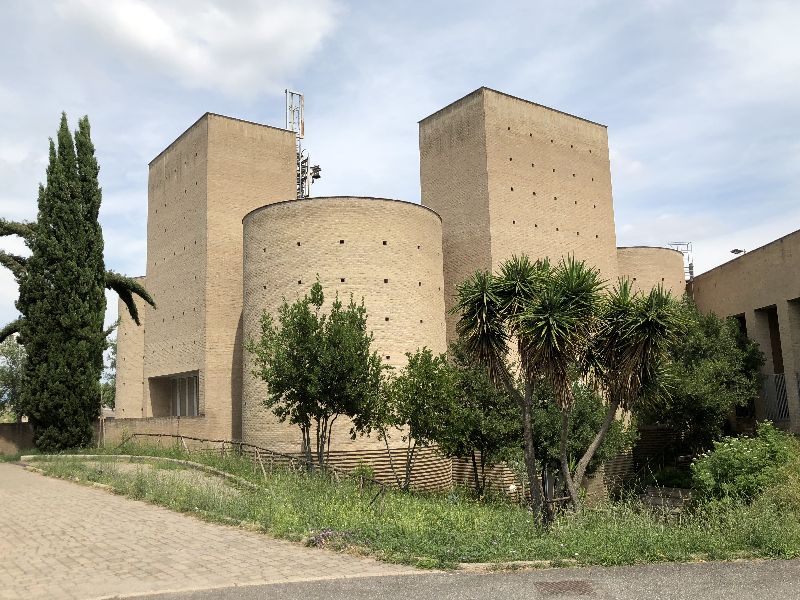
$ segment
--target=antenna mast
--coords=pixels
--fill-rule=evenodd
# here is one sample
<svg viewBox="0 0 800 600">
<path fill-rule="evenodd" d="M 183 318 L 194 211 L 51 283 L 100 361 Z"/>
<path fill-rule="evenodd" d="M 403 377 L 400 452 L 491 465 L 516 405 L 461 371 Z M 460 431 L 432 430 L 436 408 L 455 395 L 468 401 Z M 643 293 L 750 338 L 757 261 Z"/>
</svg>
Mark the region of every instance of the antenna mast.
<svg viewBox="0 0 800 600">
<path fill-rule="evenodd" d="M 686 280 L 691 283 L 694 278 L 694 268 L 692 252 L 692 242 L 670 242 L 669 247 L 682 253 L 684 257 L 684 268 Z"/>
<path fill-rule="evenodd" d="M 286 89 L 286 129 L 295 133 L 296 141 L 296 199 L 308 198 L 311 193 L 311 186 L 313 182 L 321 177 L 321 169 L 318 165 L 310 166 L 308 151 L 302 147 L 304 136 L 304 98 L 303 94 Z"/>
</svg>

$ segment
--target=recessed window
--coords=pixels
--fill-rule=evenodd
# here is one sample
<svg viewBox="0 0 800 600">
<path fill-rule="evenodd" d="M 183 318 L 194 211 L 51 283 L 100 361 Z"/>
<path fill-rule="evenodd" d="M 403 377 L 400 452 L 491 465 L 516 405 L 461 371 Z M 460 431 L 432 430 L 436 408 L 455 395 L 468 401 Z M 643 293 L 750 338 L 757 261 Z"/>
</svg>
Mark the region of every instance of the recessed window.
<svg viewBox="0 0 800 600">
<path fill-rule="evenodd" d="M 596 234 L 595 237 L 598 238 L 599 238 L 599 235 Z"/>
<path fill-rule="evenodd" d="M 596 205 L 592 205 L 594 206 L 592 207 L 596 209 Z"/>
<path fill-rule="evenodd" d="M 532 137 L 532 133 L 529 133 L 529 137 Z"/>
<path fill-rule="evenodd" d="M 574 204 L 577 205 L 578 204 L 577 199 L 575 202 L 574 200 Z"/>
<path fill-rule="evenodd" d="M 574 177 L 576 177 L 576 174 L 574 173 L 571 175 Z"/>
<path fill-rule="evenodd" d="M 263 289 L 266 290 L 267 288 L 266 284 L 265 286 L 264 284 Z"/>
<path fill-rule="evenodd" d="M 418 287 L 421 287 L 421 282 L 422 281 L 418 282 Z"/>
<path fill-rule="evenodd" d="M 514 220 L 512 220 L 512 224 L 516 224 L 516 221 Z"/>
<path fill-rule="evenodd" d="M 345 240 L 341 239 L 343 240 L 339 240 L 339 244 L 344 244 L 345 242 Z"/>
<path fill-rule="evenodd" d="M 538 224 L 534 224 L 534 227 L 537 228 L 538 228 Z"/>
<path fill-rule="evenodd" d="M 507 130 L 510 131 L 510 127 L 511 126 L 507 127 Z"/>
<path fill-rule="evenodd" d="M 570 148 L 573 148 L 573 144 L 570 144 Z"/>
<path fill-rule="evenodd" d="M 340 278 L 340 282 L 343 283 L 345 282 L 345 278 Z"/>
<path fill-rule="evenodd" d="M 302 284 L 302 280 L 298 280 L 298 284 Z"/>
<path fill-rule="evenodd" d="M 594 181 L 594 179 L 592 176 L 591 181 Z"/>
<path fill-rule="evenodd" d="M 420 244 L 419 246 L 418 244 L 417 249 L 420 250 L 421 248 Z"/>
<path fill-rule="evenodd" d="M 390 355 L 386 355 L 386 360 L 390 360 L 391 359 Z"/>
<path fill-rule="evenodd" d="M 387 322 L 389 321 L 389 317 L 385 317 L 385 321 Z"/>
<path fill-rule="evenodd" d="M 510 189 L 513 193 L 514 190 L 513 185 Z"/>
<path fill-rule="evenodd" d="M 513 159 L 512 157 L 509 157 L 509 160 L 510 162 L 514 160 Z"/>
<path fill-rule="evenodd" d="M 382 243 L 382 245 L 386 246 L 387 245 L 387 241 L 385 239 Z"/>
<path fill-rule="evenodd" d="M 637 278 L 635 277 L 633 277 L 633 281 L 636 281 Z"/>
<path fill-rule="evenodd" d="M 264 246 L 263 251 L 264 252 L 266 252 L 266 248 Z"/>
<path fill-rule="evenodd" d="M 555 173 L 556 171 L 555 167 L 554 169 L 553 167 L 552 172 Z"/>
<path fill-rule="evenodd" d="M 298 247 L 301 246 L 301 242 L 299 241 L 297 241 L 297 245 Z"/>
<path fill-rule="evenodd" d="M 534 190 L 532 193 L 533 196 L 536 196 L 537 194 Z"/>
<path fill-rule="evenodd" d="M 592 153 L 592 151 L 593 150 L 589 149 L 589 153 Z"/>
<path fill-rule="evenodd" d="M 558 199 L 557 196 L 554 196 L 554 200 L 557 200 Z"/>
<path fill-rule="evenodd" d="M 423 322 L 423 321 L 421 318 L 419 322 L 420 322 L 421 325 Z M 663 279 L 662 280 L 663 282 Z"/>
<path fill-rule="evenodd" d="M 384 281 L 385 284 L 388 284 L 389 281 L 388 278 L 385 278 Z"/>
<path fill-rule="evenodd" d="M 549 140 L 552 142 L 550 143 L 554 143 L 554 140 L 553 139 Z"/>
<path fill-rule="evenodd" d="M 173 416 L 197 416 L 199 413 L 199 378 L 197 374 L 190 374 L 190 375 L 174 377 L 171 378 L 171 411 Z"/>
<path fill-rule="evenodd" d="M 535 163 L 531 163 L 531 166 L 532 168 L 535 167 Z"/>
<path fill-rule="evenodd" d="M 576 235 L 579 236 L 580 234 L 580 232 L 576 232 Z"/>
<path fill-rule="evenodd" d="M 556 227 L 556 231 L 559 231 L 559 229 L 560 228 Z"/>
</svg>

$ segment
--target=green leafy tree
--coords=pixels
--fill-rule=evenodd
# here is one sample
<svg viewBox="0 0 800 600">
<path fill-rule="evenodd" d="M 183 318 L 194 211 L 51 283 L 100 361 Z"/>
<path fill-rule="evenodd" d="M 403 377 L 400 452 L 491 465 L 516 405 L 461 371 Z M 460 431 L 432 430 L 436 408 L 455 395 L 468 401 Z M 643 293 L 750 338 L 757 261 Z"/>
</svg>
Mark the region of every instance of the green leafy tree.
<svg viewBox="0 0 800 600">
<path fill-rule="evenodd" d="M 24 413 L 22 402 L 22 382 L 26 357 L 24 347 L 18 343 L 16 339 L 12 337 L 0 342 L 0 414 L 4 414 L 19 422 Z"/>
<path fill-rule="evenodd" d="M 681 311 L 686 323 L 685 333 L 674 341 L 669 351 L 671 381 L 669 394 L 642 408 L 639 418 L 645 423 L 667 425 L 680 433 L 680 439 L 673 451 L 683 454 L 697 454 L 711 447 L 712 442 L 722 437 L 727 418 L 737 406 L 748 406 L 758 395 L 761 384 L 760 368 L 765 360 L 757 344 L 741 335 L 738 325 L 733 319 L 722 319 L 713 314 L 701 314 L 691 299 L 685 298 L 681 304 Z"/>
<path fill-rule="evenodd" d="M 306 296 L 291 304 L 284 302 L 279 311 L 277 324 L 269 313 L 264 312 L 261 319 L 261 335 L 259 339 L 248 341 L 247 348 L 252 353 L 256 366 L 254 374 L 269 385 L 264 403 L 282 422 L 286 421 L 300 428 L 303 451 L 309 464 L 315 461 L 321 468 L 328 464 L 333 425 L 341 415 L 352 419 L 351 435 L 367 427 L 369 407 L 375 406 L 381 389 L 383 366 L 377 352 L 371 350 L 372 336 L 367 329 L 367 315 L 364 303 L 356 304 L 352 298 L 345 307 L 337 296 L 328 314 L 323 313 L 324 296 L 321 284 L 317 281 Z"/>
<path fill-rule="evenodd" d="M 379 419 L 374 419 L 372 423 L 378 423 L 380 435 L 388 445 L 389 429 L 393 428 L 401 432 L 401 436 L 406 445 L 403 473 L 402 478 L 395 472 L 399 488 L 407 491 L 410 487 L 416 452 L 419 448 L 431 445 L 439 439 L 444 426 L 443 417 L 453 412 L 453 406 L 456 401 L 454 370 L 448 363 L 446 355 L 435 355 L 426 347 L 414 353 L 406 353 L 407 363 L 400 373 L 387 384 L 385 396 L 385 410 Z M 393 461 L 391 465 L 394 471 Z"/>
<path fill-rule="evenodd" d="M 538 391 L 533 416 L 537 454 L 541 458 L 543 479 L 547 479 L 553 482 L 553 487 L 557 493 L 568 491 L 563 477 L 561 451 L 563 411 L 552 397 L 552 391 L 543 386 Z M 606 415 L 607 407 L 599 393 L 582 383 L 576 382 L 572 384 L 573 399 L 567 435 L 567 458 L 570 471 L 574 470 L 577 461 L 581 458 L 599 430 Z M 637 438 L 637 432 L 634 422 L 625 423 L 622 419 L 615 419 L 589 463 L 585 475 L 591 475 L 604 463 L 614 458 L 621 452 L 631 447 Z"/>
<path fill-rule="evenodd" d="M 516 403 L 505 390 L 494 385 L 485 368 L 465 352 L 461 344 L 452 344 L 450 350 L 450 361 L 454 369 L 454 402 L 438 404 L 441 413 L 439 429 L 434 438 L 444 456 L 470 459 L 472 467 L 474 491 L 478 497 L 483 496 L 486 486 L 486 468 L 500 461 L 510 448 L 519 447 L 521 440 L 519 410 Z"/>
<path fill-rule="evenodd" d="M 36 223 L 17 223 L 0 220 L 0 236 L 15 235 L 22 237 L 31 252 L 30 258 L 0 252 L 0 264 L 10 269 L 19 283 L 18 309 L 22 317 L 0 329 L 0 341 L 18 331 L 28 357 L 23 378 L 22 402 L 34 429 L 34 441 L 41 450 L 57 450 L 89 444 L 92 438 L 92 421 L 98 416 L 100 408 L 100 378 L 106 331 L 102 331 L 105 306 L 104 288 L 114 289 L 125 302 L 135 321 L 139 322 L 133 295 L 138 295 L 154 307 L 153 300 L 142 286 L 133 280 L 106 270 L 104 265 L 102 231 L 98 221 L 101 193 L 98 183 L 99 168 L 94 153 L 88 118 L 81 118 L 74 140 L 69 130 L 66 115 L 62 116 L 56 144 L 51 139 L 46 184 L 39 189 L 38 214 Z"/>
</svg>

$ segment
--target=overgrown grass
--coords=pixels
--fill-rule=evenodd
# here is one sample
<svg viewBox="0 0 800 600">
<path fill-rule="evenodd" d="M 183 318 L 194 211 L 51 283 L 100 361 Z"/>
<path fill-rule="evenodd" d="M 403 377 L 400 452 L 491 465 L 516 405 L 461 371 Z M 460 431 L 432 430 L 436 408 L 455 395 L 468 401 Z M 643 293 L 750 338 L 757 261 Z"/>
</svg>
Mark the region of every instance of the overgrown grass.
<svg viewBox="0 0 800 600">
<path fill-rule="evenodd" d="M 548 531 L 538 527 L 524 508 L 501 500 L 477 502 L 464 492 L 433 494 L 405 493 L 373 487 L 361 488 L 355 479 L 331 480 L 325 476 L 277 469 L 264 478 L 247 459 L 152 447 L 130 445 L 112 452 L 187 459 L 213 466 L 261 484 L 261 491 L 242 490 L 234 495 L 190 483 L 173 473 L 144 468 L 125 472 L 109 464 L 89 464 L 73 459 L 48 459 L 37 464 L 49 474 L 107 484 L 119 493 L 220 522 L 245 524 L 283 538 L 308 541 L 337 549 L 373 555 L 384 560 L 428 567 L 450 567 L 461 562 L 498 562 L 520 560 L 548 560 L 558 564 L 587 564 L 614 565 L 642 562 L 760 557 L 771 558 L 800 558 L 800 467 L 782 485 L 749 504 L 731 500 L 702 503 L 677 518 L 651 512 L 634 501 L 611 503 L 560 517 Z"/>
</svg>

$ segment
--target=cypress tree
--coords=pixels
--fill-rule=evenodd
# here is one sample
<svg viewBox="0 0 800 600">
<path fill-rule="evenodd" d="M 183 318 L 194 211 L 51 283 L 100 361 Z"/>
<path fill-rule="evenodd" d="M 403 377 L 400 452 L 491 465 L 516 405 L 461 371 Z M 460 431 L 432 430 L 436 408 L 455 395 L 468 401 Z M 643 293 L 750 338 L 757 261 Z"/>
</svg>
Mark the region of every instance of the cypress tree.
<svg viewBox="0 0 800 600">
<path fill-rule="evenodd" d="M 51 139 L 46 181 L 39 191 L 39 208 L 35 235 L 28 240 L 32 255 L 26 261 L 25 276 L 20 279 L 20 290 L 17 308 L 22 314 L 19 330 L 28 355 L 23 381 L 23 403 L 34 430 L 34 441 L 39 449 L 49 451 L 86 445 L 92 441 L 93 423 L 100 413 L 100 381 L 103 365 L 106 274 L 103 257 L 103 240 L 98 218 L 101 195 L 97 177 L 99 170 L 91 140 L 88 118 L 81 118 L 74 142 L 68 127 L 66 115 L 62 114 L 56 144 Z"/>
</svg>

